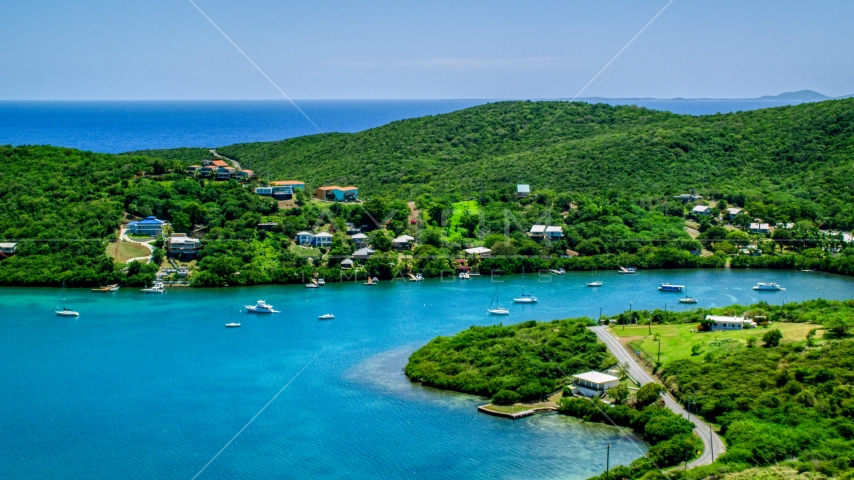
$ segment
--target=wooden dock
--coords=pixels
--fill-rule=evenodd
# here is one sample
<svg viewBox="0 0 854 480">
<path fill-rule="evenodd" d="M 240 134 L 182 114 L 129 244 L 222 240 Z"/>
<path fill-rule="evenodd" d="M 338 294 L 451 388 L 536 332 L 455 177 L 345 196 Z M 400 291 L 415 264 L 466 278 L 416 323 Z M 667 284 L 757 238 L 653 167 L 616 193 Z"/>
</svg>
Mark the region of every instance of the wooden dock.
<svg viewBox="0 0 854 480">
<path fill-rule="evenodd" d="M 478 406 L 478 411 L 486 414 L 510 419 L 514 420 L 527 417 L 543 411 L 552 411 L 557 410 L 553 407 L 542 407 L 532 408 L 513 413 L 496 411 L 491 409 L 491 403 L 486 405 Z"/>
</svg>

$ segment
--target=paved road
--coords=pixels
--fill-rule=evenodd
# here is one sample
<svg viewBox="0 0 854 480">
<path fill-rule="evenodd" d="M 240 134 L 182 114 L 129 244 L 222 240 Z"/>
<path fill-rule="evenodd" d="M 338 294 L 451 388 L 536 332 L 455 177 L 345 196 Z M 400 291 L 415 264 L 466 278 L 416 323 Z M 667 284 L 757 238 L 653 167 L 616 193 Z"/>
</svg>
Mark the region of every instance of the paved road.
<svg viewBox="0 0 854 480">
<path fill-rule="evenodd" d="M 675 413 L 689 419 L 695 426 L 694 432 L 704 442 L 704 450 L 701 456 L 687 464 L 688 468 L 710 464 L 721 454 L 725 452 L 726 447 L 718 435 L 711 430 L 709 425 L 698 417 L 689 413 L 667 393 L 663 396 L 665 405 Z M 608 332 L 606 326 L 590 327 L 596 334 L 608 347 L 611 352 L 617 359 L 622 366 L 628 362 L 630 375 L 643 385 L 644 384 L 656 381 L 649 373 L 640 366 L 635 359 L 634 355 L 630 354 L 616 338 Z"/>
<path fill-rule="evenodd" d="M 237 170 L 241 170 L 241 166 L 239 162 L 230 158 L 228 158 L 217 153 L 215 149 L 210 149 L 209 152 L 215 157 L 232 162 L 234 166 Z"/>
</svg>

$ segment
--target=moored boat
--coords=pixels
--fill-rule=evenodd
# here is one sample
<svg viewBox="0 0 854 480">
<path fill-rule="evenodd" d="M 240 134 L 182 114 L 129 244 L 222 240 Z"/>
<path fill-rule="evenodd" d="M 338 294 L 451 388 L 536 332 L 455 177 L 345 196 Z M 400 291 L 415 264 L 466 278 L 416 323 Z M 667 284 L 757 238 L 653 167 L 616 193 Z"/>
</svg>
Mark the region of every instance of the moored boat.
<svg viewBox="0 0 854 480">
<path fill-rule="evenodd" d="M 560 268 L 558 269 L 554 269 L 548 270 L 552 273 L 557 275 L 561 275 L 565 274 L 565 270 L 564 268 Z"/>
<path fill-rule="evenodd" d="M 229 323 L 225 324 L 225 327 L 228 328 L 236 328 L 241 327 L 241 325 L 240 323 L 232 322 L 233 323 Z"/>
<path fill-rule="evenodd" d="M 537 297 L 534 296 L 529 294 L 525 294 L 524 291 L 521 296 L 513 299 L 514 303 L 537 303 L 538 301 Z"/>
<path fill-rule="evenodd" d="M 335 318 L 335 316 L 334 315 L 330 313 L 331 314 L 326 314 L 318 316 L 318 319 L 321 320 L 330 320 Z"/>
<path fill-rule="evenodd" d="M 497 315 L 509 315 L 510 313 L 509 309 L 499 306 L 501 305 L 492 306 L 495 302 L 497 294 L 497 288 L 494 293 L 491 301 L 487 311 L 488 314 Z"/>
<path fill-rule="evenodd" d="M 92 292 L 97 293 L 103 293 L 114 292 L 118 290 L 120 285 L 116 284 L 111 284 L 113 285 L 108 285 L 101 287 L 91 289 Z"/>
<path fill-rule="evenodd" d="M 596 281 L 585 284 L 589 287 L 599 287 L 603 285 L 603 282 L 601 281 Z"/>
<path fill-rule="evenodd" d="M 459 278 L 462 279 L 469 279 L 469 274 L 466 272 L 460 272 L 459 274 Z"/>
<path fill-rule="evenodd" d="M 364 285 L 372 286 L 378 284 L 379 282 L 378 278 L 374 277 L 369 277 L 365 283 L 364 281 Z"/>
<path fill-rule="evenodd" d="M 162 282 L 156 282 L 150 287 L 144 288 L 140 290 L 142 293 L 151 294 L 161 294 L 166 293 L 164 285 Z"/>
<path fill-rule="evenodd" d="M 305 288 L 319 288 L 319 285 L 315 283 L 307 283 L 309 284 L 305 284 Z"/>
<path fill-rule="evenodd" d="M 272 305 L 268 304 L 263 300 L 258 300 L 255 305 L 248 305 L 244 306 L 248 313 L 279 313 L 279 311 L 275 310 Z"/>
<path fill-rule="evenodd" d="M 634 267 L 626 267 L 620 266 L 617 272 L 619 274 L 635 274 L 638 270 Z"/>
<path fill-rule="evenodd" d="M 320 286 L 324 286 L 326 282 L 325 283 L 325 279 L 321 278 L 319 279 L 317 279 L 316 284 Z"/>
<path fill-rule="evenodd" d="M 58 316 L 63 316 L 72 317 L 70 316 L 76 317 L 80 314 L 76 311 L 64 307 L 60 310 L 55 310 L 55 314 Z"/>
<path fill-rule="evenodd" d="M 752 289 L 759 291 L 780 291 L 785 289 L 778 284 L 773 282 L 765 283 L 760 282 Z"/>
<path fill-rule="evenodd" d="M 698 300 L 692 297 L 686 297 L 688 296 L 680 298 L 677 300 L 681 303 L 689 304 L 693 304 L 698 303 Z"/>
<path fill-rule="evenodd" d="M 665 292 L 680 292 L 686 287 L 683 285 L 677 285 L 666 283 L 662 283 L 658 288 L 658 290 Z"/>
</svg>

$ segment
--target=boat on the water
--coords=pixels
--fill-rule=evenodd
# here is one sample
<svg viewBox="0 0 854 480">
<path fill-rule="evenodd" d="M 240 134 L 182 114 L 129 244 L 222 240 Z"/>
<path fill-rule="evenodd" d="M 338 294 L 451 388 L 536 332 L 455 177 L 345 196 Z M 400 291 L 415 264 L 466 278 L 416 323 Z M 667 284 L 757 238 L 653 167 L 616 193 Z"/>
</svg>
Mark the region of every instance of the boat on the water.
<svg viewBox="0 0 854 480">
<path fill-rule="evenodd" d="M 466 272 L 460 272 L 459 274 L 459 278 L 462 279 L 469 279 L 469 274 Z"/>
<path fill-rule="evenodd" d="M 816 270 L 810 269 L 801 269 L 801 272 L 813 272 Z"/>
<path fill-rule="evenodd" d="M 698 303 L 698 300 L 692 297 L 688 296 L 687 285 L 685 288 L 685 297 L 680 298 L 677 300 L 681 303 L 688 304 L 694 304 Z"/>
<path fill-rule="evenodd" d="M 305 284 L 305 288 L 319 288 L 319 285 L 315 283 L 307 283 L 309 284 Z"/>
<path fill-rule="evenodd" d="M 502 307 L 497 304 L 494 306 L 497 294 L 497 288 L 494 293 L 491 301 L 487 311 L 488 314 L 497 315 L 509 315 L 510 313 L 509 309 Z"/>
<path fill-rule="evenodd" d="M 233 323 L 229 323 L 225 324 L 225 327 L 228 328 L 236 328 L 241 327 L 241 325 L 240 323 L 232 322 Z"/>
<path fill-rule="evenodd" d="M 316 280 L 316 284 L 320 286 L 324 286 L 326 282 L 325 283 L 325 279 L 321 278 Z"/>
<path fill-rule="evenodd" d="M 319 321 L 320 320 L 330 320 L 335 318 L 336 317 L 332 314 L 325 314 L 318 316 Z"/>
<path fill-rule="evenodd" d="M 268 304 L 263 300 L 258 300 L 255 305 L 245 305 L 244 307 L 248 313 L 280 313 L 276 309 L 275 311 L 272 305 Z"/>
<path fill-rule="evenodd" d="M 534 296 L 529 294 L 525 294 L 523 290 L 522 296 L 513 299 L 514 303 L 537 303 L 538 299 Z"/>
<path fill-rule="evenodd" d="M 76 317 L 80 314 L 76 311 L 64 307 L 60 310 L 55 310 L 55 314 L 59 316 Z"/>
<path fill-rule="evenodd" d="M 548 270 L 552 273 L 557 275 L 561 275 L 565 274 L 565 270 L 564 268 L 560 268 L 558 269 L 554 269 Z"/>
<path fill-rule="evenodd" d="M 626 267 L 620 266 L 617 272 L 619 274 L 635 274 L 638 270 L 634 267 Z"/>
<path fill-rule="evenodd" d="M 761 282 L 752 288 L 755 290 L 760 291 L 778 291 L 785 290 L 785 288 L 781 287 L 779 284 L 771 282 L 772 283 L 763 283 Z"/>
<path fill-rule="evenodd" d="M 97 293 L 103 293 L 114 292 L 118 290 L 120 288 L 118 284 L 111 284 L 113 285 L 108 285 L 101 287 L 91 289 L 92 292 Z"/>
<path fill-rule="evenodd" d="M 364 281 L 364 285 L 372 286 L 378 284 L 379 282 L 378 278 L 374 277 L 373 278 L 369 277 L 365 283 Z"/>
<path fill-rule="evenodd" d="M 589 287 L 599 287 L 603 285 L 603 282 L 601 281 L 596 281 L 585 284 Z"/>
<path fill-rule="evenodd" d="M 662 283 L 658 288 L 658 290 L 665 292 L 680 292 L 686 287 L 683 285 L 678 285 L 666 283 Z"/>
<path fill-rule="evenodd" d="M 144 288 L 140 290 L 142 293 L 151 294 L 161 294 L 166 293 L 165 288 L 163 283 L 158 281 L 154 283 L 151 287 Z"/>
</svg>

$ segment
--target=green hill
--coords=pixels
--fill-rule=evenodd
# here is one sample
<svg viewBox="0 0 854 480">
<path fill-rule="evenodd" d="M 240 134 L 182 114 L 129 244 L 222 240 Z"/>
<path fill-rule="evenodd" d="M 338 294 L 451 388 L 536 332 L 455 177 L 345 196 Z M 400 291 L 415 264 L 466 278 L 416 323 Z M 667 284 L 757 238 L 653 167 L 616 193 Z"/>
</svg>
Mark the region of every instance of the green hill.
<svg viewBox="0 0 854 480">
<path fill-rule="evenodd" d="M 536 189 L 577 192 L 598 196 L 606 194 L 648 198 L 676 194 L 695 187 L 708 197 L 746 199 L 800 210 L 832 227 L 847 228 L 854 226 L 854 178 L 850 173 L 854 164 L 854 100 L 847 99 L 744 112 L 697 117 L 649 110 L 642 108 L 566 102 L 505 102 L 489 104 L 442 115 L 400 121 L 355 134 L 323 134 L 275 142 L 240 144 L 219 148 L 219 152 L 270 179 L 298 178 L 313 186 L 338 183 L 358 185 L 362 195 L 387 195 L 408 198 L 410 194 L 461 199 L 483 192 L 510 193 L 515 183 L 529 183 Z M 203 158 L 208 152 L 199 150 L 139 152 L 176 158 Z"/>
</svg>

